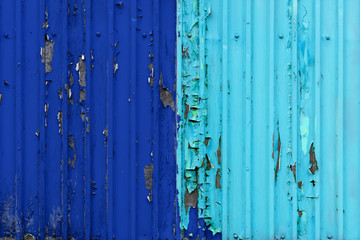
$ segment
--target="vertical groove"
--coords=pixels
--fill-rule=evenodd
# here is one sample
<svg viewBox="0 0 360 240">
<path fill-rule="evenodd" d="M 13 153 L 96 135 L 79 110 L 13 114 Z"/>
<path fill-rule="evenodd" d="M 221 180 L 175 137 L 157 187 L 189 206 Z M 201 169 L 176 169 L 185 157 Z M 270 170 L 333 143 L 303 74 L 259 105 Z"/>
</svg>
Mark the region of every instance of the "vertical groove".
<svg viewBox="0 0 360 240">
<path fill-rule="evenodd" d="M 136 193 L 137 189 L 136 178 L 136 171 L 137 167 L 136 158 L 136 108 L 136 69 L 136 45 L 137 41 L 136 39 L 136 35 L 137 21 L 136 23 L 137 0 L 133 0 L 130 7 L 131 27 L 131 31 L 130 42 L 131 46 L 130 53 L 131 54 L 130 59 L 131 72 L 130 75 L 130 92 L 129 96 L 130 112 L 130 158 L 131 171 L 130 175 L 131 195 L 130 197 L 131 201 L 131 208 L 130 233 L 131 239 L 136 239 Z"/>
<path fill-rule="evenodd" d="M 154 158 L 153 163 L 154 170 L 153 171 L 153 187 L 152 192 L 153 206 L 153 239 L 159 239 L 159 196 L 158 192 L 159 186 L 159 167 L 160 163 L 159 150 L 159 133 L 160 135 L 159 126 L 159 92 L 158 88 L 152 88 L 152 97 L 153 119 L 153 126 L 152 137 L 155 144 L 152 144 L 151 146 Z M 160 45 L 160 11 L 160 7 L 159 0 L 155 0 L 153 7 L 153 15 L 154 43 L 154 50 L 155 56 L 154 60 L 155 72 L 155 79 L 159 79 L 160 75 Z"/>
<path fill-rule="evenodd" d="M 40 146 L 39 157 L 40 161 L 39 168 L 39 224 L 39 233 L 40 239 L 44 239 L 45 214 L 45 190 L 46 186 L 45 181 L 45 172 L 46 168 L 45 163 L 45 143 L 46 139 L 45 116 L 44 110 L 45 98 L 45 87 L 44 89 L 45 81 L 45 68 L 43 64 L 39 60 L 40 68 L 40 74 L 39 91 L 40 95 L 39 100 L 40 100 L 39 104 L 40 114 Z M 42 17 L 40 22 L 43 22 L 45 16 L 45 12 L 46 0 L 41 0 L 40 5 L 40 13 Z M 40 36 L 40 46 L 45 47 L 45 31 L 40 31 L 44 34 Z M 38 24 L 41 26 L 41 23 Z"/>
<path fill-rule="evenodd" d="M 228 175 L 228 162 L 227 164 L 228 156 L 228 130 L 227 128 L 229 123 L 228 118 L 228 92 L 230 91 L 228 81 L 228 44 L 228 0 L 223 0 L 223 34 L 222 38 L 223 42 L 222 47 L 223 73 L 222 86 L 222 113 L 223 115 L 221 120 L 222 124 L 221 128 L 222 130 L 222 140 L 221 144 L 222 152 L 222 159 L 221 174 L 223 179 L 222 182 L 222 236 L 225 240 L 229 237 L 228 228 Z M 206 49 L 201 47 L 200 47 L 200 49 Z"/>
<path fill-rule="evenodd" d="M 16 1 L 15 10 L 16 22 L 15 26 L 16 38 L 16 48 L 15 52 L 16 56 L 15 79 L 16 77 L 15 92 L 16 96 L 15 105 L 15 109 L 16 143 L 16 164 L 15 175 L 16 197 L 15 222 L 16 236 L 17 240 L 22 238 L 23 226 L 23 219 L 22 215 L 23 207 L 23 200 L 22 196 L 23 190 L 23 178 L 22 155 L 22 143 L 23 123 L 22 100 L 22 68 L 23 70 L 22 61 L 22 37 L 23 23 L 22 25 L 23 1 Z"/>
<path fill-rule="evenodd" d="M 269 41 L 268 39 L 269 44 L 268 46 L 269 52 L 268 81 L 268 91 L 269 89 L 268 95 L 269 107 L 268 122 L 268 126 L 267 157 L 268 155 L 267 162 L 267 167 L 269 171 L 268 177 L 269 185 L 269 190 L 268 188 L 269 196 L 268 203 L 269 217 L 268 221 L 270 221 L 268 225 L 269 229 L 268 237 L 274 237 L 274 192 L 275 191 L 274 186 L 274 173 L 271 154 L 272 152 L 272 145 L 274 130 L 274 87 L 275 89 L 274 82 L 274 46 L 275 48 L 274 41 L 274 0 L 270 0 L 269 3 Z"/>
<path fill-rule="evenodd" d="M 314 80 L 315 94 L 315 146 L 318 162 L 321 169 L 321 138 L 320 134 L 321 122 L 320 94 L 321 79 L 320 76 L 320 49 L 321 45 L 320 44 L 320 30 L 321 32 L 320 23 L 320 14 L 321 10 L 320 5 L 320 1 L 315 1 L 315 76 Z M 315 188 L 315 194 L 318 198 L 315 201 L 315 230 L 314 228 L 315 234 L 315 239 L 320 239 L 320 226 L 321 222 L 320 215 L 320 200 L 321 196 L 319 195 L 320 191 L 320 184 L 317 184 Z M 320 170 L 315 177 L 317 182 L 319 182 L 320 176 L 319 178 Z"/>
<path fill-rule="evenodd" d="M 338 215 L 338 239 L 343 239 L 344 235 L 343 230 L 344 230 L 343 201 L 343 163 L 344 159 L 343 148 L 343 131 L 344 127 L 343 122 L 344 122 L 343 115 L 343 106 L 344 98 L 343 94 L 344 88 L 343 83 L 344 85 L 343 70 L 344 69 L 343 62 L 343 49 L 344 51 L 343 42 L 343 38 L 344 34 L 343 29 L 343 0 L 338 0 L 338 114 L 337 112 L 338 120 L 338 127 L 337 131 L 338 141 L 338 154 L 337 159 L 338 167 L 337 165 L 338 177 Z"/>
<path fill-rule="evenodd" d="M 113 120 L 113 113 L 114 109 L 113 104 L 113 95 L 115 71 L 115 63 L 113 47 L 114 41 L 114 5 L 113 1 L 108 1 L 108 33 L 109 39 L 111 43 L 108 48 L 107 73 L 107 81 L 108 79 L 107 88 L 107 120 L 108 136 L 107 155 L 106 184 L 107 188 L 106 192 L 107 194 L 106 198 L 107 206 L 107 238 L 112 240 L 113 236 L 113 179 L 113 148 L 114 141 Z"/>
<path fill-rule="evenodd" d="M 251 122 L 251 105 L 252 71 L 251 63 L 252 59 L 252 47 L 251 40 L 252 42 L 251 31 L 252 20 L 251 11 L 252 11 L 251 0 L 246 0 L 248 1 L 244 1 L 246 8 L 246 19 L 245 23 L 246 27 L 245 34 L 246 40 L 245 46 L 246 52 L 245 61 L 246 67 L 245 71 L 246 83 L 246 127 L 245 125 L 246 131 L 246 152 L 245 156 L 246 160 L 246 195 L 246 238 L 250 238 L 251 236 L 251 190 L 250 186 L 251 184 L 250 180 L 251 178 L 250 174 L 251 164 L 251 129 L 252 131 Z"/>
<path fill-rule="evenodd" d="M 292 54 L 292 58 L 291 62 L 292 66 L 292 77 L 293 81 L 292 96 L 292 122 L 291 128 L 292 138 L 292 158 L 297 159 L 298 155 L 298 109 L 298 90 L 300 85 L 297 77 L 298 69 L 297 59 L 298 55 L 297 48 L 297 41 L 298 37 L 297 24 L 298 19 L 297 18 L 298 0 L 293 0 L 293 4 L 292 9 L 293 7 L 292 24 L 292 49 L 291 48 Z M 293 192 L 292 191 L 293 197 L 292 222 L 292 238 L 297 240 L 298 236 L 297 224 L 298 216 L 297 212 L 298 208 L 298 203 L 297 190 L 298 192 L 296 181 Z M 297 160 L 293 161 L 293 163 L 297 168 Z M 297 175 L 297 169 L 296 171 L 296 177 Z"/>
</svg>

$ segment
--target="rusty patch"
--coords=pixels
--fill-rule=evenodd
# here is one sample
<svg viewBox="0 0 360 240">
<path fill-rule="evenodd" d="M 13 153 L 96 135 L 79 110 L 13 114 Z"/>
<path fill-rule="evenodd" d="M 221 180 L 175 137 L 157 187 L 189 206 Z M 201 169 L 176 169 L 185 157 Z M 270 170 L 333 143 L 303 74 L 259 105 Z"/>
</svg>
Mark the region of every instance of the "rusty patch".
<svg viewBox="0 0 360 240">
<path fill-rule="evenodd" d="M 185 111 L 184 116 L 186 120 L 188 118 L 188 114 L 190 109 L 190 106 L 186 104 L 185 105 Z"/>
<path fill-rule="evenodd" d="M 221 185 L 220 181 L 221 177 L 220 173 L 220 169 L 218 169 L 216 175 L 216 185 L 215 183 L 216 188 L 221 189 Z"/>
<path fill-rule="evenodd" d="M 151 163 L 144 167 L 144 171 L 145 183 L 146 189 L 150 190 L 150 192 L 147 198 L 149 202 L 152 202 L 152 186 L 153 178 L 152 180 L 153 168 L 153 164 Z"/>
<path fill-rule="evenodd" d="M 289 167 L 293 173 L 293 175 L 296 183 L 296 163 L 295 161 L 294 165 L 290 165 Z"/>
<path fill-rule="evenodd" d="M 315 174 L 315 170 L 316 171 L 319 169 L 316 158 L 315 151 L 315 147 L 312 145 L 315 143 L 312 143 L 310 147 L 309 153 L 310 155 L 310 160 L 311 168 L 310 166 L 309 170 L 311 174 Z"/>
<path fill-rule="evenodd" d="M 215 168 L 214 167 L 209 158 L 207 154 L 205 155 L 207 163 L 206 170 L 210 170 L 211 168 Z"/>
<path fill-rule="evenodd" d="M 301 219 L 303 213 L 301 212 L 303 211 L 298 210 L 298 214 Z"/>
<path fill-rule="evenodd" d="M 281 158 L 280 160 L 281 150 L 281 143 L 280 134 L 279 132 L 278 143 L 277 149 L 278 153 L 276 166 L 275 173 L 275 182 L 277 179 L 277 174 L 280 169 L 280 164 Z"/>
<path fill-rule="evenodd" d="M 205 141 L 204 142 L 206 147 L 207 147 L 211 138 L 209 137 L 205 137 Z"/>
<path fill-rule="evenodd" d="M 219 144 L 218 148 L 216 152 L 218 160 L 218 164 L 221 165 L 221 135 L 219 138 Z"/>
<path fill-rule="evenodd" d="M 190 191 L 186 190 L 184 198 L 184 202 L 186 211 L 187 213 L 190 206 L 193 208 L 196 208 L 198 197 L 198 192 L 196 188 L 195 190 L 190 193 L 188 192 Z"/>
<path fill-rule="evenodd" d="M 298 188 L 302 189 L 303 182 L 301 181 L 299 182 L 298 183 Z"/>
</svg>

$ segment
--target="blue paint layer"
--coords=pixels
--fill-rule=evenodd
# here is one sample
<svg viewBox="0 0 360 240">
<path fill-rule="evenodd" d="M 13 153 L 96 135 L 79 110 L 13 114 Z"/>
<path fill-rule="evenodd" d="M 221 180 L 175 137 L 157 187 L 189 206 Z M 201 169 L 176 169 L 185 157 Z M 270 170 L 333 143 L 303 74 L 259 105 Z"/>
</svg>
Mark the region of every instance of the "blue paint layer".
<svg viewBox="0 0 360 240">
<path fill-rule="evenodd" d="M 160 98 L 164 90 L 169 102 L 175 94 L 175 39 L 176 5 L 174 1 L 155 0 L 151 1 L 89 1 L 73 0 L 65 1 L 32 0 L 0 3 L 1 22 L 0 27 L 0 97 L 0 179 L 5 185 L 0 190 L 0 238 L 11 237 L 18 239 L 48 238 L 77 239 L 174 239 L 176 234 L 176 187 L 175 135 L 176 131 L 175 114 L 170 106 L 165 107 Z M 150 179 L 145 179 L 144 167 L 153 163 Z M 152 78 L 154 85 L 148 84 L 148 78 Z M 151 201 L 147 198 L 151 193 Z"/>
</svg>

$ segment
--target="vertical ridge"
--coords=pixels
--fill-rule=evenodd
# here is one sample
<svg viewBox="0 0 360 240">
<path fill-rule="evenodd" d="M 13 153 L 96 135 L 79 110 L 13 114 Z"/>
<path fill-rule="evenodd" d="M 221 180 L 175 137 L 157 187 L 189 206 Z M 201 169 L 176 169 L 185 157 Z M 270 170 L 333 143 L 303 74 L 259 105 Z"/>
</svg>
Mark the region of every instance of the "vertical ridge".
<svg viewBox="0 0 360 240">
<path fill-rule="evenodd" d="M 338 167 L 337 165 L 338 173 L 338 220 L 338 239 L 344 239 L 344 219 L 343 212 L 344 206 L 343 199 L 344 195 L 343 191 L 343 163 L 344 159 L 343 148 L 343 142 L 344 120 L 343 118 L 344 112 L 343 113 L 344 98 L 343 94 L 344 90 L 344 78 L 343 72 L 344 68 L 343 59 L 343 52 L 344 48 L 343 43 L 344 32 L 343 27 L 344 22 L 343 15 L 343 0 L 338 0 L 338 114 L 337 112 L 338 120 L 338 127 L 337 131 L 338 141 L 338 154 L 337 159 Z"/>
<path fill-rule="evenodd" d="M 222 47 L 222 56 L 223 64 L 222 68 L 223 72 L 222 86 L 222 117 L 221 121 L 222 125 L 221 127 L 222 131 L 221 145 L 222 163 L 221 169 L 222 181 L 222 236 L 225 240 L 229 237 L 228 226 L 228 185 L 228 155 L 228 130 L 227 128 L 229 123 L 228 118 L 228 92 L 230 91 L 229 87 L 228 72 L 228 13 L 228 0 L 223 0 L 223 34 L 222 38 L 223 42 Z M 205 48 L 200 47 L 201 50 Z"/>
<path fill-rule="evenodd" d="M 92 156 L 91 153 L 91 132 L 90 123 L 88 123 L 92 120 L 91 107 L 91 101 L 92 99 L 91 94 L 92 90 L 91 87 L 92 83 L 91 78 L 92 75 L 91 70 L 92 59 L 91 46 L 92 40 L 91 42 L 92 5 L 92 1 L 86 1 L 85 10 L 86 8 L 85 17 L 85 24 L 86 22 L 85 31 L 85 50 L 86 58 L 88 61 L 86 65 L 86 82 L 86 88 L 85 115 L 86 115 L 85 122 L 86 129 L 85 138 L 85 160 L 84 164 L 85 170 L 84 195 L 85 195 L 84 218 L 84 239 L 89 240 L 91 237 L 91 161 Z"/>
<path fill-rule="evenodd" d="M 113 151 L 114 147 L 113 114 L 114 109 L 113 104 L 113 94 L 114 84 L 113 84 L 115 73 L 115 61 L 114 57 L 113 44 L 115 44 L 114 39 L 114 5 L 113 1 L 108 1 L 108 33 L 109 39 L 112 44 L 109 44 L 108 48 L 107 71 L 107 122 L 108 134 L 107 157 L 106 181 L 107 191 L 107 201 L 106 199 L 107 207 L 107 238 L 112 240 L 113 236 L 113 174 Z"/>
<path fill-rule="evenodd" d="M 176 58 L 177 62 L 176 77 L 177 86 L 176 91 L 177 92 L 176 97 L 176 110 L 178 116 L 183 112 L 183 103 L 182 105 L 183 99 L 179 95 L 182 91 L 182 31 L 183 15 L 182 6 L 183 8 L 182 0 L 177 0 L 177 10 L 176 29 L 177 33 Z M 176 187 L 178 191 L 176 203 L 177 207 L 176 210 L 177 216 L 180 216 L 182 207 L 182 193 L 184 192 L 183 187 L 183 177 L 181 173 L 183 172 L 183 150 L 182 141 L 180 140 L 183 133 L 183 128 L 180 127 L 180 120 L 177 118 L 176 126 L 178 130 L 176 134 L 177 141 L 176 158 L 177 166 L 176 183 Z M 176 222 L 178 227 L 176 229 L 178 230 L 176 236 L 177 238 L 181 238 L 181 224 L 181 219 L 177 217 Z"/>
<path fill-rule="evenodd" d="M 160 158 L 159 153 L 159 133 L 160 135 L 159 126 L 159 92 L 158 88 L 154 87 L 152 89 L 152 97 L 153 119 L 153 125 L 152 138 L 155 144 L 152 144 L 151 147 L 154 158 L 153 159 L 153 181 L 152 185 L 153 187 L 152 191 L 153 209 L 153 239 L 159 239 L 160 235 L 159 234 L 159 182 L 160 184 L 159 173 Z M 160 7 L 159 0 L 153 0 L 153 22 L 154 48 L 155 57 L 154 58 L 154 64 L 155 68 L 154 79 L 160 79 L 160 73 L 161 69 L 160 64 L 160 39 Z"/>
<path fill-rule="evenodd" d="M 274 173 L 271 154 L 272 152 L 272 145 L 274 130 L 274 78 L 274 18 L 274 0 L 270 0 L 269 3 L 269 43 L 268 47 L 269 51 L 269 65 L 268 72 L 269 76 L 268 87 L 269 92 L 268 93 L 269 108 L 268 119 L 268 131 L 267 138 L 268 136 L 267 147 L 268 145 L 267 152 L 268 157 L 267 162 L 267 167 L 269 172 L 268 175 L 269 187 L 268 192 L 269 190 L 268 206 L 269 216 L 268 220 L 269 222 L 268 226 L 269 228 L 268 237 L 275 237 L 274 218 Z"/>
<path fill-rule="evenodd" d="M 246 81 L 246 127 L 245 125 L 246 131 L 246 157 L 245 155 L 246 161 L 246 196 L 246 238 L 250 238 L 252 234 L 251 233 L 251 193 L 250 184 L 251 184 L 250 180 L 251 176 L 250 177 L 251 159 L 251 140 L 252 142 L 251 133 L 252 128 L 251 125 L 251 106 L 252 72 L 251 61 L 252 63 L 252 46 L 251 42 L 252 40 L 251 33 L 252 18 L 251 13 L 252 9 L 251 4 L 251 0 L 246 0 L 248 1 L 244 1 L 246 8 L 246 20 L 245 24 L 246 24 L 245 34 L 246 38 L 245 42 L 246 54 L 245 59 L 246 67 L 245 71 Z"/>
<path fill-rule="evenodd" d="M 22 60 L 23 58 L 22 53 L 23 49 L 22 44 L 22 34 L 23 26 L 22 21 L 23 5 L 22 1 L 16 1 L 15 11 L 16 21 L 15 27 L 16 37 L 16 65 L 15 76 L 16 80 L 15 89 L 16 98 L 15 103 L 15 108 L 16 138 L 16 166 L 15 175 L 16 195 L 15 230 L 17 239 L 21 239 L 23 230 L 23 219 L 22 215 L 23 209 L 23 200 L 22 195 L 23 191 L 22 187 L 23 181 L 22 141 L 23 126 L 22 103 Z"/>
<path fill-rule="evenodd" d="M 68 44 L 68 36 L 67 32 L 68 20 L 67 15 L 68 1 L 63 1 L 63 8 L 61 13 L 63 14 L 63 23 L 62 29 L 63 43 L 62 41 L 64 52 L 64 60 L 62 70 L 63 70 L 61 78 L 61 86 L 60 88 L 62 92 L 61 106 L 62 110 L 63 124 L 62 129 L 63 127 L 62 142 L 61 164 L 62 178 L 61 180 L 62 184 L 61 192 L 62 200 L 62 234 L 63 238 L 68 236 L 68 217 L 67 219 L 68 213 L 68 165 L 67 161 L 68 151 L 67 139 L 68 133 L 68 113 L 67 94 L 68 93 L 64 94 L 65 90 L 65 85 L 67 82 L 68 58 L 67 54 Z"/>
<path fill-rule="evenodd" d="M 46 170 L 45 162 L 46 164 L 45 157 L 45 150 L 46 152 L 45 145 L 46 136 L 45 119 L 44 107 L 45 101 L 45 87 L 44 89 L 45 81 L 45 68 L 43 64 L 39 61 L 40 66 L 39 70 L 40 74 L 39 91 L 40 95 L 39 100 L 40 118 L 41 120 L 39 129 L 40 145 L 39 157 L 40 161 L 39 168 L 39 235 L 40 239 L 44 239 L 45 214 L 45 191 L 46 187 L 45 180 L 45 168 Z M 42 17 L 41 20 L 41 23 L 45 16 L 41 14 L 45 12 L 46 0 L 41 0 L 40 5 L 40 12 Z M 40 45 L 45 47 L 45 34 L 46 30 L 41 31 L 44 35 L 40 35 Z M 39 26 L 41 25 L 39 22 Z"/>
<path fill-rule="evenodd" d="M 131 232 L 130 235 L 132 239 L 136 239 L 136 215 L 137 217 L 136 208 L 136 193 L 137 189 L 136 182 L 136 170 L 137 166 L 136 159 L 136 129 L 137 125 L 136 116 L 136 70 L 136 37 L 137 19 L 136 15 L 137 5 L 137 0 L 133 0 L 130 4 L 131 30 L 130 42 L 131 46 L 130 53 L 131 53 L 130 60 L 131 71 L 130 80 L 130 91 L 129 95 L 130 113 L 130 149 L 130 159 L 131 171 L 130 175 L 131 203 L 130 209 L 131 214 L 130 225 Z"/>
<path fill-rule="evenodd" d="M 318 159 L 321 166 L 321 155 L 320 157 L 321 149 L 321 138 L 320 134 L 321 118 L 320 93 L 321 78 L 320 77 L 320 69 L 321 65 L 320 58 L 320 46 L 321 48 L 320 41 L 320 12 L 321 10 L 320 5 L 320 1 L 315 1 L 315 76 L 314 80 L 315 94 L 315 142 L 316 154 L 317 154 L 316 158 Z M 315 188 L 315 196 L 318 197 L 315 201 L 315 229 L 314 227 L 315 235 L 315 239 L 320 239 L 320 223 L 321 225 L 320 216 L 320 200 L 321 196 L 319 195 L 320 191 L 320 184 L 317 184 Z M 320 172 L 317 172 L 315 178 L 318 183 L 320 178 L 319 176 Z"/>
<path fill-rule="evenodd" d="M 292 11 L 293 9 L 292 20 L 292 42 L 293 40 L 292 47 L 292 61 L 291 59 L 293 85 L 292 94 L 292 123 L 291 127 L 292 137 L 292 158 L 297 159 L 298 156 L 298 109 L 298 91 L 299 83 L 297 76 L 298 72 L 297 57 L 298 59 L 297 44 L 298 35 L 297 26 L 297 13 L 298 5 L 297 7 L 298 0 L 293 0 Z M 297 240 L 298 236 L 297 225 L 298 215 L 297 213 L 298 209 L 297 184 L 295 183 L 293 194 L 293 199 L 292 220 L 292 238 Z M 293 163 L 297 169 L 297 160 L 296 159 Z M 297 170 L 296 169 L 295 173 L 297 177 Z"/>
</svg>

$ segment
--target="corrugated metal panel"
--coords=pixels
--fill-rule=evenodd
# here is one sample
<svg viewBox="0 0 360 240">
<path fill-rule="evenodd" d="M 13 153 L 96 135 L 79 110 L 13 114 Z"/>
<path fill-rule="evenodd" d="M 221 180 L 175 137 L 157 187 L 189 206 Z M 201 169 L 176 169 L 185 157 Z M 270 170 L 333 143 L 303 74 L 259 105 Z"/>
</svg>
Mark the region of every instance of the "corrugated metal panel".
<svg viewBox="0 0 360 240">
<path fill-rule="evenodd" d="M 33 239 L 56 238 L 71 239 L 173 239 L 175 224 L 175 180 L 176 166 L 174 153 L 175 125 L 174 101 L 175 67 L 175 36 L 176 7 L 175 2 L 166 0 L 106 1 L 63 0 L 59 1 L 39 0 L 1 1 L 0 6 L 0 180 L 0 238 L 7 237 Z"/>
<path fill-rule="evenodd" d="M 204 236 L 204 221 L 213 233 L 222 233 L 222 239 L 360 239 L 359 221 L 360 217 L 359 198 L 359 107 L 359 30 L 360 2 L 337 0 L 326 1 L 294 0 L 285 1 L 237 0 L 216 1 L 212 0 L 178 0 L 178 45 L 177 49 L 178 69 L 177 99 L 179 120 L 178 147 L 177 151 L 180 227 L 187 230 L 184 235 Z"/>
</svg>

